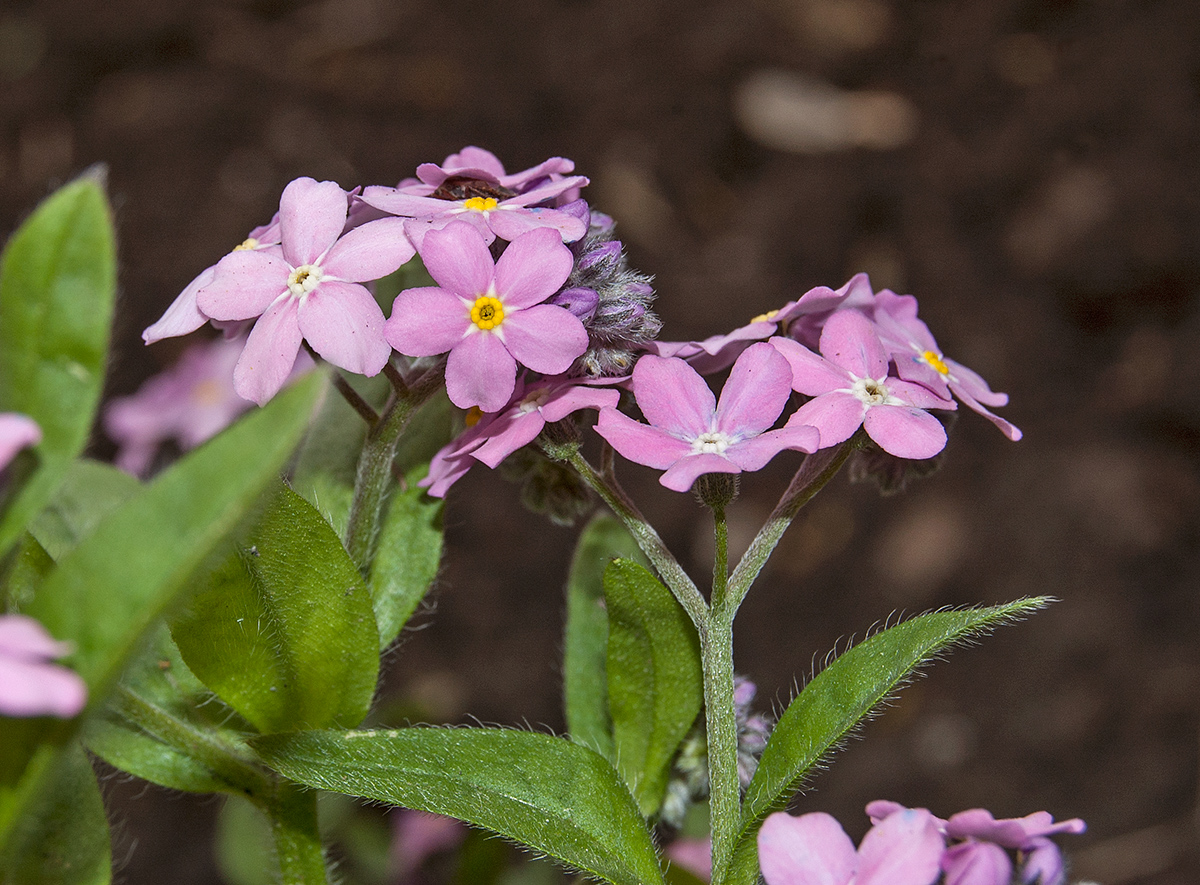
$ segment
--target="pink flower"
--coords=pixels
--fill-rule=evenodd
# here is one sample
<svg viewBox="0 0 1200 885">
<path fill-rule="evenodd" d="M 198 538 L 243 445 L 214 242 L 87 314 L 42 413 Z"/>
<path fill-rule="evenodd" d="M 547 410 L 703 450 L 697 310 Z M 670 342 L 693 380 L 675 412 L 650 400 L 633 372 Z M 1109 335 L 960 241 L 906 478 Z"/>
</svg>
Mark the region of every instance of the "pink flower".
<svg viewBox="0 0 1200 885">
<path fill-rule="evenodd" d="M 845 441 L 862 425 L 877 444 L 890 454 L 900 458 L 921 459 L 932 457 L 946 445 L 946 433 L 940 422 L 923 410 L 929 408 L 954 409 L 954 401 L 942 398 L 921 385 L 888 377 L 889 356 L 870 320 L 856 310 L 838 310 L 827 321 L 820 336 L 820 357 L 790 338 L 775 337 L 770 341 L 791 365 L 794 390 L 815 398 L 801 406 L 787 423 L 812 425 L 819 428 L 822 449 Z"/>
<path fill-rule="evenodd" d="M 71 652 L 70 644 L 56 642 L 36 620 L 22 615 L 0 615 L 0 715 L 15 717 L 50 716 L 70 718 L 78 714 L 86 703 L 86 685 L 74 671 L 48 662 Z"/>
<path fill-rule="evenodd" d="M 20 450 L 41 441 L 42 435 L 40 428 L 34 420 L 23 414 L 12 412 L 10 413 L 0 413 L 0 470 L 4 469 L 12 460 Z"/>
<path fill-rule="evenodd" d="M 767 885 L 932 885 L 939 875 L 939 864 L 944 848 L 944 842 L 933 816 L 923 809 L 906 809 L 888 817 L 869 831 L 856 852 L 852 842 L 835 819 L 828 814 L 817 812 L 795 817 L 781 811 L 767 817 L 758 834 L 759 863 Z"/>
<path fill-rule="evenodd" d="M 458 153 L 449 155 L 440 165 L 431 163 L 420 164 L 417 169 L 417 181 L 403 182 L 401 186 L 407 193 L 427 195 L 454 179 L 474 180 L 492 183 L 498 187 L 519 193 L 529 190 L 531 184 L 538 184 L 545 180 L 562 181 L 561 175 L 574 171 L 574 163 L 567 158 L 554 157 L 518 173 L 507 174 L 500 160 L 488 150 L 469 145 Z"/>
<path fill-rule="evenodd" d="M 547 375 L 564 373 L 588 347 L 588 335 L 579 319 L 562 307 L 542 303 L 555 294 L 569 275 L 574 259 L 555 231 L 543 228 L 522 234 L 508 245 L 498 261 L 494 263 L 484 238 L 470 224 L 456 222 L 424 238 L 421 254 L 427 269 L 439 286 L 408 289 L 398 295 L 384 330 L 386 340 L 401 353 L 411 356 L 431 356 L 449 351 L 446 369 L 447 392 L 452 402 L 462 408 L 478 407 L 485 412 L 497 412 L 509 403 L 515 389 L 517 364 Z"/>
<path fill-rule="evenodd" d="M 351 372 L 371 376 L 380 372 L 391 354 L 383 335 L 384 316 L 370 292 L 359 283 L 381 278 L 397 269 L 415 253 L 399 220 L 390 218 L 367 222 L 342 235 L 347 220 L 348 194 L 334 182 L 300 178 L 290 183 L 282 194 L 280 207 L 281 251 L 237 251 L 225 257 L 216 267 L 213 280 L 196 292 L 196 304 L 201 313 L 216 320 L 229 321 L 257 319 L 233 374 L 237 394 L 261 404 L 272 398 L 288 378 L 303 340 L 329 362 Z"/>
<path fill-rule="evenodd" d="M 1003 406 L 1009 401 L 1006 394 L 993 392 L 985 380 L 974 371 L 944 356 L 926 324 L 917 317 L 917 300 L 911 296 L 900 296 L 886 289 L 876 294 L 873 315 L 876 327 L 895 361 L 898 375 L 903 379 L 922 384 L 942 396 L 952 394 L 965 405 L 990 420 L 1011 440 L 1021 440 L 1022 432 L 1009 422 L 992 413 L 986 406 Z"/>
<path fill-rule="evenodd" d="M 392 815 L 393 825 L 392 855 L 397 869 L 395 881 L 401 883 L 409 882 L 419 867 L 431 856 L 457 847 L 465 838 L 468 831 L 465 825 L 453 818 L 409 809 L 399 809 Z"/>
<path fill-rule="evenodd" d="M 659 478 L 662 485 L 677 491 L 687 491 L 699 475 L 710 473 L 733 473 L 760 469 L 783 449 L 814 452 L 820 437 L 814 428 L 798 424 L 770 431 L 790 396 L 791 378 L 787 363 L 769 344 L 761 343 L 749 347 L 737 360 L 718 401 L 698 373 L 681 359 L 644 355 L 634 368 L 632 384 L 637 403 L 650 426 L 644 425 L 611 408 L 602 411 L 596 430 L 623 456 L 634 462 L 667 471 Z"/>
<path fill-rule="evenodd" d="M 712 842 L 711 836 L 702 838 L 681 838 L 674 841 L 666 847 L 664 853 L 670 861 L 690 872 L 698 878 L 704 881 L 711 881 L 712 869 Z"/>
<path fill-rule="evenodd" d="M 481 462 L 492 468 L 498 466 L 506 457 L 535 439 L 547 423 L 556 422 L 581 409 L 600 409 L 617 406 L 619 391 L 560 378 L 541 381 L 527 387 L 519 381 L 511 403 L 499 412 L 485 414 L 472 426 L 437 453 L 431 461 L 429 473 L 419 484 L 436 497 L 444 497 L 449 487 L 466 473 L 475 462 Z M 610 383 L 619 379 L 604 379 Z"/>
</svg>

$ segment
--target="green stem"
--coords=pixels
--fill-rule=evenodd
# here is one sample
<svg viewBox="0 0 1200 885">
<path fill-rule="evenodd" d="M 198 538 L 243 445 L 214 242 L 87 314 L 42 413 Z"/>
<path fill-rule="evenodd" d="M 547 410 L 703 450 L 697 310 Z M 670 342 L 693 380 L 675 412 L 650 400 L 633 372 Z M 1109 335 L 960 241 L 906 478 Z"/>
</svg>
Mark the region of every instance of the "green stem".
<svg viewBox="0 0 1200 885">
<path fill-rule="evenodd" d="M 707 629 L 701 632 L 701 649 L 704 683 L 705 708 L 710 784 L 710 820 L 713 840 L 712 853 L 714 883 L 720 881 L 715 876 L 725 869 L 731 859 L 741 820 L 741 806 L 737 759 L 737 727 L 734 700 L 733 656 L 733 611 L 726 605 L 715 600 L 709 617 Z"/>
<path fill-rule="evenodd" d="M 346 531 L 346 548 L 351 558 L 365 575 L 373 562 L 382 512 L 392 485 L 392 467 L 399 439 L 415 412 L 441 385 L 441 373 L 430 372 L 420 378 L 414 385 L 395 397 L 369 430 L 358 462 L 353 499 Z"/>
<path fill-rule="evenodd" d="M 243 747 L 209 730 L 198 727 L 177 717 L 125 686 L 118 686 L 114 699 L 117 712 L 132 724 L 201 763 L 238 793 L 256 800 L 269 795 L 274 789 L 274 785 L 266 773 L 256 766 L 253 755 Z"/>
<path fill-rule="evenodd" d="M 621 520 L 667 586 L 686 612 L 703 639 L 708 619 L 708 606 L 699 590 L 667 547 L 657 532 L 642 515 L 635 505 L 611 477 L 597 472 L 577 450 L 568 460 L 584 480 L 605 502 L 612 512 Z"/>
<path fill-rule="evenodd" d="M 328 881 L 327 866 L 319 835 L 316 800 L 317 792 L 303 788 L 295 784 L 281 781 L 274 792 L 262 806 L 270 820 L 283 885 L 325 885 Z"/>
<path fill-rule="evenodd" d="M 835 447 L 820 450 L 807 456 L 773 511 L 745 552 L 729 579 L 730 617 L 735 613 L 752 584 L 788 527 L 803 506 L 835 476 L 853 450 L 855 444 L 852 438 Z"/>
</svg>

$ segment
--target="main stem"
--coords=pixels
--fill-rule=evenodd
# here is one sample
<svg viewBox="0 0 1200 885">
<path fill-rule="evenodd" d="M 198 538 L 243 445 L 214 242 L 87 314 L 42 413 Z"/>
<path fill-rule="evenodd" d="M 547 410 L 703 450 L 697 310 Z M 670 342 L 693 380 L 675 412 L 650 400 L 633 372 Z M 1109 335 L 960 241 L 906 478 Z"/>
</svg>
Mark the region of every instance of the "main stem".
<svg viewBox="0 0 1200 885">
<path fill-rule="evenodd" d="M 734 609 L 729 605 L 728 582 L 727 526 L 723 507 L 713 507 L 716 546 L 711 603 L 707 612 L 705 629 L 700 632 L 710 786 L 710 819 L 713 841 L 713 873 L 724 869 L 732 854 L 741 819 L 740 785 L 737 762 L 738 739 L 734 695 L 733 636 L 732 632 Z"/>
<path fill-rule="evenodd" d="M 282 879 L 283 885 L 325 885 L 328 881 L 327 868 L 318 828 L 316 798 L 318 792 L 287 782 L 279 782 L 276 790 L 263 807 L 269 817 Z"/>
</svg>

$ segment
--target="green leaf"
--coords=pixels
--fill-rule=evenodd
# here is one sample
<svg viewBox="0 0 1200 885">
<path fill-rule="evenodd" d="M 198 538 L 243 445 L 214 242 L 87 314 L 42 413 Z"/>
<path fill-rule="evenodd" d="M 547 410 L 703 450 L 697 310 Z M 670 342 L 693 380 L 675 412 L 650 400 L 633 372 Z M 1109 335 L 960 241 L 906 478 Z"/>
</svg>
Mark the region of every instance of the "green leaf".
<svg viewBox="0 0 1200 885">
<path fill-rule="evenodd" d="M 630 794 L 608 762 L 600 754 L 563 739 L 529 732 L 479 728 L 456 729 L 412 728 L 391 731 L 321 732 L 268 736 L 251 741 L 262 757 L 282 774 L 305 785 L 454 817 L 495 832 L 616 885 L 653 885 L 663 883 L 654 845 Z"/>
<path fill-rule="evenodd" d="M 770 813 L 783 807 L 808 772 L 858 723 L 914 671 L 946 649 L 1040 609 L 1051 601 L 1044 596 L 993 607 L 928 613 L 889 628 L 850 648 L 819 674 L 793 700 L 776 725 L 745 796 L 741 829 L 728 874 L 713 881 L 751 885 L 758 877 L 756 837 L 761 821 Z"/>
<path fill-rule="evenodd" d="M 656 813 L 661 805 L 672 760 L 703 705 L 703 679 L 698 636 L 686 613 L 665 586 L 638 562 L 618 559 L 609 564 L 604 574 L 609 631 L 606 668 L 615 753 L 620 770 L 646 816 Z"/>
<path fill-rule="evenodd" d="M 111 850 L 107 821 L 99 789 L 89 760 L 78 744 L 72 742 L 61 748 L 43 744 L 16 790 L 0 792 L 0 830 L 6 837 L 0 840 L 0 883 L 11 885 L 105 885 L 111 881 Z"/>
<path fill-rule="evenodd" d="M 105 516 L 141 490 L 142 486 L 137 479 L 109 465 L 83 458 L 69 465 L 62 483 L 49 504 L 30 525 L 30 532 L 53 559 L 59 560 L 93 530 Z"/>
<path fill-rule="evenodd" d="M 613 746 L 609 713 L 606 665 L 608 637 L 608 622 L 605 608 L 603 579 L 605 567 L 615 558 L 642 559 L 641 552 L 627 530 L 612 516 L 598 515 L 585 527 L 578 542 L 567 582 L 567 614 L 565 630 L 564 673 L 564 702 L 568 732 L 573 741 L 593 748 L 611 759 Z"/>
<path fill-rule="evenodd" d="M 240 552 L 228 560 L 196 594 L 192 605 L 172 623 L 172 633 L 185 661 L 199 679 L 261 732 L 358 725 L 368 712 L 378 677 L 378 635 L 367 587 L 332 528 L 310 503 L 281 484 L 266 512 L 250 534 Z"/>
<path fill-rule="evenodd" d="M 218 816 L 214 848 L 215 859 L 222 878 L 229 885 L 272 885 L 280 881 L 279 865 L 275 853 L 270 823 L 263 813 L 251 803 L 231 796 L 225 802 Z"/>
<path fill-rule="evenodd" d="M 117 702 L 88 719 L 83 728 L 84 745 L 93 753 L 120 770 L 168 788 L 200 793 L 238 791 L 237 786 L 182 749 L 144 722 L 140 725 L 121 714 L 123 706 Z M 222 703 L 192 674 L 183 661 L 165 626 L 157 629 L 152 647 L 126 671 L 121 682 L 140 698 L 195 733 L 195 742 L 214 741 L 236 748 L 251 728 Z"/>
<path fill-rule="evenodd" d="M 371 566 L 370 587 L 379 636 L 380 649 L 385 648 L 396 638 L 432 585 L 439 568 L 443 543 L 441 520 L 443 502 L 431 498 L 415 484 L 420 474 L 412 473 L 408 489 L 393 492 L 384 516 L 375 559 Z"/>
<path fill-rule="evenodd" d="M 50 500 L 72 461 L 86 445 L 103 385 L 115 291 L 115 247 L 109 207 L 103 189 L 101 173 L 90 173 L 65 186 L 43 202 L 10 239 L 0 259 L 0 412 L 15 411 L 31 416 L 42 427 L 43 439 L 35 448 L 39 465 L 0 514 L 0 555 L 7 551 L 31 518 Z"/>
</svg>

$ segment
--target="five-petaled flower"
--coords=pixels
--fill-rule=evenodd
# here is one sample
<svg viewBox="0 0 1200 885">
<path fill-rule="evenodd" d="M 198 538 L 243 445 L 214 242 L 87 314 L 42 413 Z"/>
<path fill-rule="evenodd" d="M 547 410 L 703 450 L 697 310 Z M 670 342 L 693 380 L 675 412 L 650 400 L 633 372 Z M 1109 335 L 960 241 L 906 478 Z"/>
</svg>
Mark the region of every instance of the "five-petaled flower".
<svg viewBox="0 0 1200 885">
<path fill-rule="evenodd" d="M 212 280 L 195 294 L 199 312 L 217 321 L 256 320 L 234 374 L 237 393 L 262 405 L 280 389 L 288 377 L 304 339 L 325 360 L 351 372 L 371 376 L 381 372 L 392 351 L 383 337 L 384 315 L 370 292 L 360 283 L 380 278 L 394 271 L 416 253 L 399 219 L 385 218 L 359 225 L 343 235 L 348 213 L 348 194 L 334 182 L 300 178 L 290 183 L 282 194 L 280 208 L 281 252 L 246 250 L 232 252 L 217 264 Z"/>
<path fill-rule="evenodd" d="M 666 471 L 660 478 L 661 484 L 676 491 L 687 491 L 698 476 L 709 473 L 736 473 L 759 470 L 784 448 L 810 453 L 818 447 L 819 435 L 815 428 L 799 424 L 771 431 L 791 393 L 791 375 L 786 361 L 769 344 L 760 342 L 746 349 L 736 361 L 718 401 L 700 375 L 682 359 L 644 355 L 634 368 L 632 383 L 635 398 L 649 425 L 641 424 L 613 408 L 603 410 L 595 430 L 628 460 Z"/>
<path fill-rule="evenodd" d="M 491 413 L 506 407 L 514 392 L 518 364 L 549 376 L 565 372 L 588 347 L 588 335 L 580 320 L 563 307 L 543 303 L 558 291 L 571 271 L 573 256 L 555 231 L 543 228 L 524 233 L 511 242 L 495 263 L 481 234 L 470 224 L 455 221 L 443 229 L 431 231 L 422 242 L 421 257 L 438 286 L 407 289 L 398 294 L 383 333 L 399 353 L 417 357 L 447 353 L 446 383 L 449 399 L 460 408 L 476 407 Z"/>
</svg>

